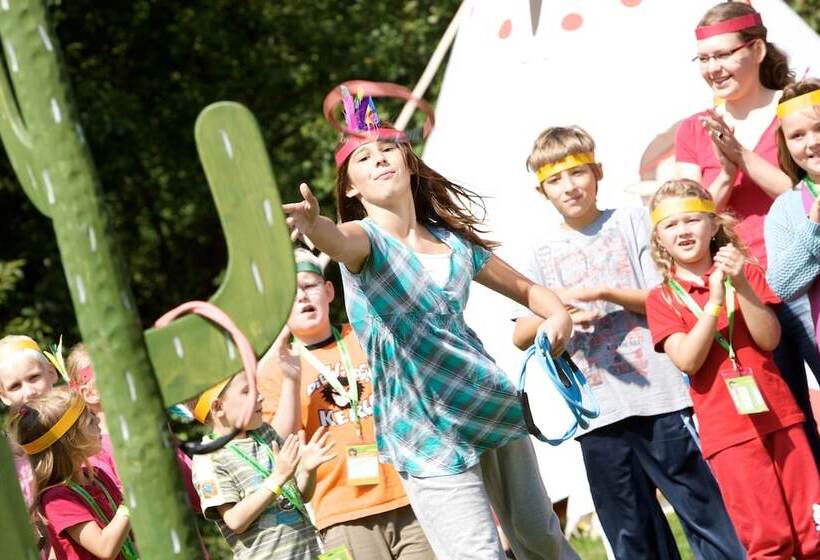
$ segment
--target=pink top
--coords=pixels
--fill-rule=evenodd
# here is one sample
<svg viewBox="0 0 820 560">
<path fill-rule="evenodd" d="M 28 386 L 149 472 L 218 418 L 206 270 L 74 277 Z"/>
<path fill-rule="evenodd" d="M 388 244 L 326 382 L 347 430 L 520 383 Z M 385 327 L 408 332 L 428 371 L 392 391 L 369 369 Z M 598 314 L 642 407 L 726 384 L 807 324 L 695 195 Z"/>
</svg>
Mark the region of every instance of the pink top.
<svg viewBox="0 0 820 560">
<path fill-rule="evenodd" d="M 47 520 L 52 545 L 58 560 L 96 560 L 95 556 L 82 547 L 70 537 L 67 530 L 71 527 L 89 522 L 96 522 L 102 529 L 104 521 L 96 519 L 92 510 L 81 497 L 64 485 L 59 485 L 46 489 L 41 496 L 41 509 Z M 92 483 L 83 487 L 91 496 L 109 519 L 113 518 L 114 513 L 107 499 L 97 485 Z M 117 505 L 121 503 L 122 497 L 119 489 L 112 479 L 106 474 L 105 470 L 95 469 L 95 476 L 105 487 Z M 122 560 L 122 555 L 118 554 L 115 559 Z"/>
<path fill-rule="evenodd" d="M 732 191 L 728 200 L 727 207 L 739 221 L 737 231 L 740 237 L 765 270 L 767 266 L 764 237 L 764 219 L 774 200 L 743 172 L 739 171 Z M 700 168 L 702 177 L 701 182 L 707 189 L 721 171 L 710 137 L 698 119 L 706 112 L 700 112 L 682 121 L 676 132 L 675 147 L 676 161 L 697 164 Z M 762 135 L 753 151 L 774 166 L 778 167 L 777 157 L 778 153 L 776 134 L 778 123 L 776 117 Z"/>
</svg>

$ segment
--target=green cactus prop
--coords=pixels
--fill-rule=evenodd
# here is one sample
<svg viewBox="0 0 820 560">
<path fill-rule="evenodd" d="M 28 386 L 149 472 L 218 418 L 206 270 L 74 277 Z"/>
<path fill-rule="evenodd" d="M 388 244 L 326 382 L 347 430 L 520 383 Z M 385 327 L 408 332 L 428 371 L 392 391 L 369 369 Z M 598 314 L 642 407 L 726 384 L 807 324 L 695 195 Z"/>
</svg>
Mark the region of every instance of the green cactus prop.
<svg viewBox="0 0 820 560">
<path fill-rule="evenodd" d="M 64 74 L 42 0 L 21 0 L 0 3 L 0 29 L 8 74 L 0 72 L 0 135 L 22 187 L 37 208 L 52 220 L 80 330 L 95 365 L 97 383 L 107 414 L 113 446 L 142 558 L 197 558 L 200 554 L 193 521 L 184 496 L 167 429 L 165 407 L 197 393 L 242 368 L 236 350 L 220 330 L 199 317 L 187 316 L 161 329 L 152 329 L 143 334 L 123 262 L 113 241 L 94 166 L 71 102 L 70 86 Z M 234 103 L 219 103 L 205 109 L 196 123 L 196 141 L 226 237 L 230 257 L 225 280 L 211 301 L 223 309 L 245 333 L 258 355 L 270 345 L 287 317 L 296 287 L 289 238 L 268 158 L 256 123 L 249 111 Z M 4 456 L 0 456 L 4 488 L 11 484 Z M 25 510 L 10 513 L 19 525 Z"/>
</svg>

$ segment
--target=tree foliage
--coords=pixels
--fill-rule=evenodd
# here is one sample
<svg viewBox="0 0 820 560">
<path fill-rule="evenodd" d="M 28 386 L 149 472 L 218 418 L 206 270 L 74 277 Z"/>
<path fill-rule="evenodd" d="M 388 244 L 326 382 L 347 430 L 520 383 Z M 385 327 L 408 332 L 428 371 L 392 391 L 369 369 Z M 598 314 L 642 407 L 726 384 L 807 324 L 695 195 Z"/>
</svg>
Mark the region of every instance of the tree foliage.
<svg viewBox="0 0 820 560">
<path fill-rule="evenodd" d="M 198 112 L 212 101 L 235 100 L 248 106 L 255 114 L 266 138 L 283 200 L 295 200 L 299 181 L 309 181 L 328 212 L 332 212 L 332 152 L 337 136 L 320 115 L 323 96 L 342 80 L 357 78 L 414 85 L 460 1 L 456 0 L 417 0 L 397 2 L 310 0 L 272 2 L 261 0 L 200 0 L 196 1 L 142 0 L 99 2 L 77 0 L 52 4 L 54 19 L 80 115 L 97 166 L 119 244 L 125 252 L 141 314 L 146 324 L 182 301 L 207 298 L 216 288 L 227 260 L 225 244 L 194 145 L 193 128 Z M 51 340 L 61 332 L 76 341 L 78 334 L 50 222 L 34 209 L 20 189 L 4 157 L 0 166 L 0 224 L 4 231 L 0 251 L 0 333 L 23 332 Z M 387 103 L 394 113 L 400 105 Z"/>
</svg>

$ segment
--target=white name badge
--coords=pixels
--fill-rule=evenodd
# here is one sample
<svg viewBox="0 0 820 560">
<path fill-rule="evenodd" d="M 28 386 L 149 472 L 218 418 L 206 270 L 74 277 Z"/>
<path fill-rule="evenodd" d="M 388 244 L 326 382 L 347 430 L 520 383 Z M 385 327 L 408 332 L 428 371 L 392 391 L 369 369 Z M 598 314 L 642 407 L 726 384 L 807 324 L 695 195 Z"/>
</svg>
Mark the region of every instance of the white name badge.
<svg viewBox="0 0 820 560">
<path fill-rule="evenodd" d="M 745 415 L 765 412 L 769 410 L 757 385 L 753 376 L 753 371 L 749 368 L 739 368 L 737 369 L 725 370 L 720 372 L 725 382 L 737 411 L 740 414 Z"/>
<path fill-rule="evenodd" d="M 353 486 L 374 485 L 380 483 L 380 471 L 378 457 L 378 450 L 375 443 L 355 445 L 346 446 L 345 451 L 348 484 Z"/>
</svg>

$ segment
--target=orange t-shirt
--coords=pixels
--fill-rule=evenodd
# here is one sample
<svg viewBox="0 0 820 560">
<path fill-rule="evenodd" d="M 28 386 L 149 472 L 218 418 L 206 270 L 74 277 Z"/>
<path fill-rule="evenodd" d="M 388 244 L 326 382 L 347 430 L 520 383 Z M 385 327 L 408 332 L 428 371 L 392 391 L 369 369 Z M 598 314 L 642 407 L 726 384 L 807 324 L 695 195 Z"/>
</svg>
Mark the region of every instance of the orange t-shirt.
<svg viewBox="0 0 820 560">
<path fill-rule="evenodd" d="M 390 465 L 380 463 L 381 482 L 375 485 L 359 486 L 348 486 L 345 459 L 345 447 L 349 445 L 375 442 L 373 412 L 372 376 L 364 354 L 350 326 L 342 325 L 341 334 L 356 372 L 359 392 L 359 416 L 362 424 L 363 440 L 356 436 L 355 427 L 350 418 L 350 404 L 330 386 L 306 360 L 302 357 L 301 396 L 302 423 L 308 439 L 321 426 L 326 426 L 335 444 L 334 450 L 336 457 L 318 468 L 315 493 L 311 502 L 315 515 L 318 529 L 396 509 L 409 504 L 398 475 Z M 278 405 L 281 389 L 281 375 L 276 366 L 269 363 L 262 366 L 258 372 L 257 385 L 263 400 L 263 418 L 270 423 Z M 336 373 L 343 387 L 348 387 L 347 375 L 335 340 L 330 339 L 326 344 L 310 350 L 323 364 Z"/>
</svg>

